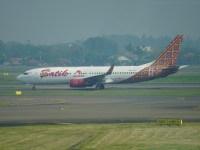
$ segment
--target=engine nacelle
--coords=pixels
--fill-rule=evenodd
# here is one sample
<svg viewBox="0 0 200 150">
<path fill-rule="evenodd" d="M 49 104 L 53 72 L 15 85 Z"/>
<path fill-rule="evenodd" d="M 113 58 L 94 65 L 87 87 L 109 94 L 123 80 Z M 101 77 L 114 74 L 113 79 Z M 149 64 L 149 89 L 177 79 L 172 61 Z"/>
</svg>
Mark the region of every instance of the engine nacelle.
<svg viewBox="0 0 200 150">
<path fill-rule="evenodd" d="M 87 86 L 85 80 L 83 79 L 71 79 L 69 82 L 70 87 L 83 87 Z"/>
</svg>

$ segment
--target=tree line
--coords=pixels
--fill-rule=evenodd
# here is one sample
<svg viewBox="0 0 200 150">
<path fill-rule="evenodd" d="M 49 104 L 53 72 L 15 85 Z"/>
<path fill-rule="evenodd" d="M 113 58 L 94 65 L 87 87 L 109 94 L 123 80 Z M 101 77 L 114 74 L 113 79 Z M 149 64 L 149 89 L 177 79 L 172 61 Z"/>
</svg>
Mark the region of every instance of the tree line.
<svg viewBox="0 0 200 150">
<path fill-rule="evenodd" d="M 172 38 L 165 36 L 156 38 L 151 36 L 144 36 L 140 37 L 131 35 L 112 35 L 106 36 L 92 37 L 82 41 L 78 41 L 69 43 L 63 43 L 51 45 L 35 45 L 30 43 L 8 42 L 4 42 L 0 39 L 0 65 L 15 65 L 38 66 L 73 66 L 96 65 L 107 65 L 111 64 L 120 65 L 137 65 L 151 61 L 158 56 L 163 49 L 168 45 Z M 179 64 L 200 65 L 200 38 L 198 39 L 185 38 L 183 43 L 181 47 L 181 51 L 178 61 Z"/>
</svg>

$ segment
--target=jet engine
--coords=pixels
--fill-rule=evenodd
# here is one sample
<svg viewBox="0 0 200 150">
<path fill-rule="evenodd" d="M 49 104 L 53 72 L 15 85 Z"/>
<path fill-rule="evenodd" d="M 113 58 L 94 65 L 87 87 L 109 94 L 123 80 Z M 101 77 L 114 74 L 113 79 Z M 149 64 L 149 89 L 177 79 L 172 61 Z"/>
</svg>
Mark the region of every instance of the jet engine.
<svg viewBox="0 0 200 150">
<path fill-rule="evenodd" d="M 85 80 L 83 79 L 71 79 L 69 82 L 70 87 L 83 87 L 87 86 Z"/>
</svg>

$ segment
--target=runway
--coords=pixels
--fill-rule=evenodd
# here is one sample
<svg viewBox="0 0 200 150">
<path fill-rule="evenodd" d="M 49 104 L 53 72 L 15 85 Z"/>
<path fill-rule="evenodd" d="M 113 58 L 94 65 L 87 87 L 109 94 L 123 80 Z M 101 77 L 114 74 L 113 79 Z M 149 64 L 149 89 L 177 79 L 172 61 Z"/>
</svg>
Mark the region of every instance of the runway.
<svg viewBox="0 0 200 150">
<path fill-rule="evenodd" d="M 119 122 L 140 122 L 153 121 L 160 118 L 180 118 L 187 121 L 200 121 L 200 96 L 192 95 L 187 96 L 175 95 L 143 95 L 137 95 L 143 87 L 143 92 L 148 91 L 152 88 L 156 88 L 153 92 L 158 89 L 170 89 L 170 84 L 150 87 L 150 85 L 140 84 L 138 86 L 130 87 L 129 86 L 115 87 L 111 86 L 102 91 L 91 90 L 66 90 L 64 89 L 60 90 L 62 87 L 55 86 L 54 89 L 49 88 L 45 89 L 45 86 L 40 87 L 35 93 L 29 89 L 31 87 L 24 86 L 23 90 L 25 94 L 21 96 L 8 95 L 1 93 L 0 100 L 0 124 L 3 125 L 23 124 L 30 123 L 86 123 L 90 122 L 94 123 Z M 193 84 L 175 86 L 175 84 L 171 86 L 171 88 L 182 89 L 189 88 L 199 89 L 199 85 Z M 135 95 L 128 92 L 135 92 L 136 88 L 138 88 Z"/>
<path fill-rule="evenodd" d="M 146 82 L 142 83 L 126 84 L 109 84 L 105 85 L 105 88 L 112 88 L 129 89 L 151 89 L 166 88 L 164 89 L 170 88 L 168 89 L 177 88 L 200 88 L 200 83 L 145 83 Z M 40 85 L 36 86 L 38 90 L 39 89 L 46 90 L 51 89 L 58 90 L 62 89 L 71 90 L 75 90 L 79 89 L 83 90 L 86 89 L 90 89 L 90 90 L 95 88 L 96 87 L 76 88 L 71 88 L 67 85 L 63 84 L 64 85 Z M 2 84 L 4 85 L 0 85 L 0 90 L 3 89 L 17 88 L 20 87 L 20 89 L 27 90 L 31 90 L 32 86 L 32 85 L 16 84 L 6 84 L 8 85 Z M 20 85 L 21 85 L 23 86 L 21 87 Z"/>
</svg>

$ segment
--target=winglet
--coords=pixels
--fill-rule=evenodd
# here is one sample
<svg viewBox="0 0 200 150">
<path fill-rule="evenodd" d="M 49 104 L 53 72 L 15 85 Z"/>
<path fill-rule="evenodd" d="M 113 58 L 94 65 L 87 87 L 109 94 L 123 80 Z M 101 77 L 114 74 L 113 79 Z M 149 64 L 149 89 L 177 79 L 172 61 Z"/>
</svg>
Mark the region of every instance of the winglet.
<svg viewBox="0 0 200 150">
<path fill-rule="evenodd" d="M 108 71 L 107 71 L 105 75 L 109 75 L 113 72 L 114 66 L 114 64 L 112 65 L 111 66 Z"/>
</svg>

